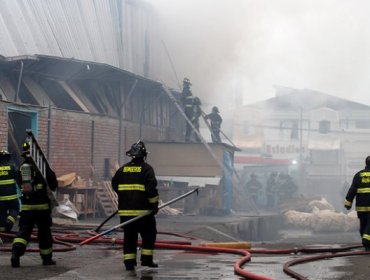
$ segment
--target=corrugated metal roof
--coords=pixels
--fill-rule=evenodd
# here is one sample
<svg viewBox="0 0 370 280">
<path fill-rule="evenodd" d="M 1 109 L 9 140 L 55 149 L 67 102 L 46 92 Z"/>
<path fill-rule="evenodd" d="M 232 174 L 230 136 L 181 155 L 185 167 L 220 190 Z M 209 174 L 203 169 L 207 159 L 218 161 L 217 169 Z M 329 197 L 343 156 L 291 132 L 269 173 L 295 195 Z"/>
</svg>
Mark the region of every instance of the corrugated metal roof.
<svg viewBox="0 0 370 280">
<path fill-rule="evenodd" d="M 146 46 L 146 32 L 151 30 L 150 17 L 151 11 L 143 1 L 119 0 L 43 0 L 1 0 L 0 5 L 0 56 L 11 57 L 23 55 L 47 55 L 109 64 L 140 75 L 144 75 L 144 68 L 146 56 L 145 50 Z"/>
</svg>

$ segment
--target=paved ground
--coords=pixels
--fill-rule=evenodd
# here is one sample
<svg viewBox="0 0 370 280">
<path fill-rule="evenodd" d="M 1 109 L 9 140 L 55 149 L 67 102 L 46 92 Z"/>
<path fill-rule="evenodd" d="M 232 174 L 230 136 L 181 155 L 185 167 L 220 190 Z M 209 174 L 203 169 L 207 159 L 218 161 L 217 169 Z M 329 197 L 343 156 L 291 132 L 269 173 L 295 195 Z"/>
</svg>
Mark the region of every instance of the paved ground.
<svg viewBox="0 0 370 280">
<path fill-rule="evenodd" d="M 21 266 L 18 270 L 11 268 L 9 262 L 10 254 L 6 252 L 0 252 L 0 263 L 1 279 L 23 279 L 27 280 L 46 279 L 60 280 L 79 279 L 172 279 L 240 279 L 240 277 L 234 274 L 234 263 L 241 258 L 237 255 L 196 252 L 184 250 L 177 250 L 157 249 L 154 256 L 159 265 L 159 269 L 150 269 L 138 266 L 135 272 L 128 272 L 123 268 L 121 246 L 111 244 L 79 246 L 75 251 L 54 253 L 57 263 L 56 267 L 45 267 L 41 265 L 40 258 L 37 253 L 27 253 L 21 260 Z M 200 217 L 182 216 L 167 218 L 158 218 L 158 231 L 163 232 L 174 232 L 199 238 L 190 242 L 198 246 L 202 240 L 220 242 L 229 241 L 245 241 L 242 236 L 238 236 L 234 231 L 228 231 L 226 224 L 233 223 L 239 219 L 238 215 L 224 217 Z M 369 256 L 362 256 L 335 258 L 294 266 L 292 269 L 310 279 L 320 280 L 327 279 L 347 279 L 356 280 L 370 279 Z M 279 234 L 279 240 L 266 242 L 252 242 L 252 249 L 280 249 L 297 248 L 305 246 L 338 246 L 346 244 L 358 244 L 359 238 L 356 232 L 343 234 L 343 233 L 315 235 L 309 232 L 296 230 L 292 231 L 282 230 Z M 250 272 L 281 280 L 293 279 L 282 271 L 283 264 L 290 260 L 301 257 L 303 255 L 288 254 L 278 255 L 252 254 L 252 260 L 243 267 Z M 159 234 L 157 239 L 171 241 L 177 240 L 185 241 L 182 238 Z M 87 230 L 74 227 L 69 230 L 80 235 L 85 234 Z M 99 224 L 100 220 L 89 221 L 92 230 Z M 109 222 L 113 225 L 119 222 L 117 218 Z M 120 238 L 123 233 L 118 233 L 116 237 Z"/>
</svg>

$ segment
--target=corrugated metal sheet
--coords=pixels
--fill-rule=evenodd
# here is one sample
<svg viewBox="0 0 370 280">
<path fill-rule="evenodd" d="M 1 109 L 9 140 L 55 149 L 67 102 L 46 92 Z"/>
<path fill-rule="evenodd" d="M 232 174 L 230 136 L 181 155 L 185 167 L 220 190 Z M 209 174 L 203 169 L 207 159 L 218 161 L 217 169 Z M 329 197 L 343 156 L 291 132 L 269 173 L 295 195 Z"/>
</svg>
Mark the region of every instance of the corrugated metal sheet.
<svg viewBox="0 0 370 280">
<path fill-rule="evenodd" d="M 152 12 L 149 5 L 145 5 L 145 1 L 135 0 L 42 0 L 1 0 L 0 5 L 0 55 L 7 57 L 38 54 L 77 59 L 109 64 L 140 75 L 144 75 L 144 66 L 146 62 L 147 32 L 151 30 L 152 23 L 150 21 Z"/>
</svg>

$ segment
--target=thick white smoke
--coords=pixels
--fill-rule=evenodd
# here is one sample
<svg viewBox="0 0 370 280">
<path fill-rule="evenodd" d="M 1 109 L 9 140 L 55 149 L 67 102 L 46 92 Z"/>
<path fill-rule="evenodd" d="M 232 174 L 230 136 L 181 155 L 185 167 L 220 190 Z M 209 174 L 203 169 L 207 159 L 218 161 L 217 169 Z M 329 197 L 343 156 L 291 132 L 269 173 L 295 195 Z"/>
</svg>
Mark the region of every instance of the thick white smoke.
<svg viewBox="0 0 370 280">
<path fill-rule="evenodd" d="M 163 40 L 168 50 L 180 81 L 185 77 L 190 78 L 193 84 L 193 92 L 201 98 L 204 104 L 217 105 L 224 109 L 235 104 L 235 98 L 240 95 L 244 104 L 255 102 L 269 98 L 274 95 L 273 85 L 281 85 L 300 89 L 308 88 L 355 101 L 370 104 L 370 83 L 368 79 L 370 74 L 368 48 L 370 37 L 368 26 L 368 14 L 370 2 L 365 0 L 348 1 L 343 0 L 171 0 L 147 0 L 159 13 L 162 24 L 162 32 L 159 40 Z M 169 62 L 163 64 L 162 78 L 176 88 L 177 82 Z M 164 60 L 168 60 L 164 50 L 162 54 Z"/>
</svg>

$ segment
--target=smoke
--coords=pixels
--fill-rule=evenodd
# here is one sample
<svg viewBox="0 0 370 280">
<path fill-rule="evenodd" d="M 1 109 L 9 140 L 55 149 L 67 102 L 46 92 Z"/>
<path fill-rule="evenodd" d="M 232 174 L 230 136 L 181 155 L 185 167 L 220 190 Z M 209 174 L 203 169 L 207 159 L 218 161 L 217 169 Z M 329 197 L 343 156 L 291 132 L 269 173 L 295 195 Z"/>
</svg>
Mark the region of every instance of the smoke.
<svg viewBox="0 0 370 280">
<path fill-rule="evenodd" d="M 274 96 L 274 84 L 300 89 L 311 89 L 354 101 L 370 104 L 370 83 L 368 77 L 370 73 L 370 56 L 367 51 L 369 44 L 368 13 L 370 2 L 363 0 L 351 1 L 343 0 L 204 0 L 147 0 L 158 13 L 161 23 L 161 32 L 159 40 L 163 40 L 175 68 L 177 79 L 164 50 L 161 54 L 163 64 L 160 78 L 176 88 L 185 76 L 192 81 L 193 94 L 201 98 L 204 105 L 218 105 L 223 112 L 238 101 L 247 104 L 267 99 Z"/>
</svg>

